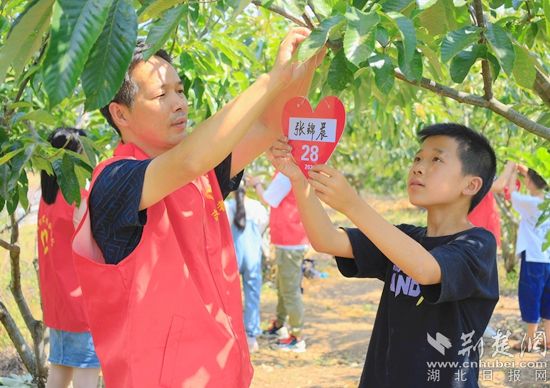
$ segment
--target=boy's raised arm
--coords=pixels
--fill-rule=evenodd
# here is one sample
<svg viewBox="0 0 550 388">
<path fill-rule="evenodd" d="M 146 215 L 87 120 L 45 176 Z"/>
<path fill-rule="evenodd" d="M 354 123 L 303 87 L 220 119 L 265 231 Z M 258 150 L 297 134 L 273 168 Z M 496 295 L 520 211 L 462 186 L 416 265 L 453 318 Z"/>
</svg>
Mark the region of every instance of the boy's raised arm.
<svg viewBox="0 0 550 388">
<path fill-rule="evenodd" d="M 312 188 L 290 156 L 290 147 L 285 141 L 277 141 L 270 149 L 273 156 L 272 162 L 277 169 L 289 178 L 292 183 L 292 188 L 295 195 L 301 219 L 311 244 L 313 248 L 317 251 L 340 257 L 349 258 L 354 258 L 351 244 L 347 235 L 343 230 L 335 227 L 332 223 L 321 203 Z"/>
<path fill-rule="evenodd" d="M 330 206 L 346 215 L 377 247 L 386 257 L 417 282 L 423 285 L 436 284 L 441 282 L 441 269 L 435 258 L 423 247 L 416 241 L 387 221 L 366 203 L 349 184 L 340 172 L 326 165 L 319 165 L 313 167 L 310 173 L 310 182 L 318 197 Z"/>
</svg>

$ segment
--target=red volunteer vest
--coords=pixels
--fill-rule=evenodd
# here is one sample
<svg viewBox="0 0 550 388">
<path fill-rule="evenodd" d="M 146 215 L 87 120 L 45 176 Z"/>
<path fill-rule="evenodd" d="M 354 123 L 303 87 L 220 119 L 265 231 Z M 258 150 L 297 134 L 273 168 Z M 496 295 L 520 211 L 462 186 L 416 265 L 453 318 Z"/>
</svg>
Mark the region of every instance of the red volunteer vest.
<svg viewBox="0 0 550 388">
<path fill-rule="evenodd" d="M 494 236 L 499 248 L 501 245 L 501 236 L 500 217 L 496 201 L 492 192 L 488 192 L 487 194 L 480 202 L 470 213 L 468 216 L 468 220 L 475 226 L 482 227 L 490 231 Z"/>
<path fill-rule="evenodd" d="M 73 332 L 83 332 L 89 330 L 82 303 L 82 293 L 72 259 L 71 239 L 74 232 L 73 217 L 75 206 L 67 204 L 59 189 L 55 202 L 47 205 L 42 198 L 39 203 L 37 236 L 38 244 L 39 278 L 44 325 L 55 329 Z"/>
<path fill-rule="evenodd" d="M 300 218 L 294 193 L 291 190 L 288 195 L 280 202 L 279 206 L 275 208 L 273 207 L 270 208 L 270 229 L 271 243 L 275 245 L 284 246 L 304 245 L 309 243 L 307 236 Z"/>
<path fill-rule="evenodd" d="M 223 200 L 215 174 L 211 172 L 182 187 L 147 209 L 147 221 L 139 244 L 133 252 L 117 265 L 107 265 L 91 234 L 89 213 L 85 215 L 75 235 L 73 246 L 75 263 L 81 282 L 85 305 L 95 346 L 101 365 L 107 388 L 198 387 L 248 387 L 253 377 L 243 323 L 239 275 L 229 226 L 224 211 Z M 101 171 L 110 163 L 125 158 L 148 159 L 146 155 L 131 143 L 117 146 L 114 157 L 100 164 L 94 172 L 92 187 Z"/>
</svg>

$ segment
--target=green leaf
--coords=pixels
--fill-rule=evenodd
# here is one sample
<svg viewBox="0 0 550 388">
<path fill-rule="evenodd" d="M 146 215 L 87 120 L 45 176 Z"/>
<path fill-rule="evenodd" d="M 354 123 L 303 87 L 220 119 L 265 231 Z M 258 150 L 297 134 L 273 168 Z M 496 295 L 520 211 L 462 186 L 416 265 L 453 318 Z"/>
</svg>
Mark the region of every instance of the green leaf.
<svg viewBox="0 0 550 388">
<path fill-rule="evenodd" d="M 494 24 L 488 23 L 486 36 L 492 48 L 494 53 L 503 69 L 509 76 L 512 73 L 514 64 L 515 55 L 512 43 L 505 30 L 499 26 Z"/>
<path fill-rule="evenodd" d="M 400 42 L 395 42 L 398 49 L 398 64 L 400 69 L 407 79 L 414 81 L 419 81 L 422 77 L 423 66 L 422 61 L 422 57 L 421 53 L 417 50 L 415 50 L 412 61 L 407 62 L 404 58 L 404 53 L 403 44 Z"/>
<path fill-rule="evenodd" d="M 84 158 L 89 165 L 91 166 L 95 166 L 97 162 L 97 159 L 96 154 L 94 151 L 94 142 L 89 138 L 81 135 L 80 139 L 84 152 Z"/>
<path fill-rule="evenodd" d="M 42 42 L 42 38 L 50 22 L 54 0 L 42 0 L 37 2 L 32 3 L 30 7 L 25 10 L 23 15 L 18 20 L 12 29 L 7 39 L 0 49 L 0 85 L 4 82 L 6 73 L 10 65 L 14 68 L 16 78 L 21 73 L 24 67 L 33 55 L 39 49 Z"/>
<path fill-rule="evenodd" d="M 19 195 L 18 188 L 17 186 L 8 194 L 11 194 L 11 196 L 8 200 L 6 206 L 7 210 L 10 215 L 14 213 L 17 208 L 17 206 L 19 202 Z"/>
<path fill-rule="evenodd" d="M 431 35 L 435 36 L 440 35 L 448 31 L 448 27 L 446 23 L 447 15 L 447 9 L 444 3 L 444 0 L 438 0 L 433 6 L 426 9 L 418 15 L 421 25 L 426 28 Z"/>
<path fill-rule="evenodd" d="M 139 14 L 139 21 L 144 22 L 150 19 L 155 19 L 159 17 L 162 13 L 176 5 L 180 4 L 184 2 L 184 0 L 154 0 L 145 5 L 140 9 Z"/>
<path fill-rule="evenodd" d="M 387 30 L 383 27 L 379 25 L 376 29 L 375 35 L 376 39 L 380 45 L 384 48 L 388 46 L 390 42 L 389 34 Z"/>
<path fill-rule="evenodd" d="M 331 89 L 337 92 L 344 90 L 353 80 L 353 73 L 348 67 L 347 59 L 341 49 L 335 56 L 331 63 L 328 73 L 327 81 Z"/>
<path fill-rule="evenodd" d="M 302 62 L 306 61 L 314 55 L 318 50 L 324 46 L 332 29 L 345 20 L 342 15 L 337 15 L 323 20 L 317 28 L 313 30 L 309 36 L 301 44 L 298 51 L 298 60 Z"/>
<path fill-rule="evenodd" d="M 536 76 L 536 62 L 534 58 L 532 58 L 528 50 L 518 45 L 514 45 L 515 55 L 515 59 L 513 69 L 513 74 L 516 81 L 519 85 L 525 88 L 533 90 Z"/>
<path fill-rule="evenodd" d="M 369 62 L 370 66 L 373 70 L 375 75 L 375 83 L 378 89 L 384 94 L 388 94 L 393 87 L 394 83 L 394 67 L 391 61 L 391 58 L 386 55 L 381 55 L 369 57 Z"/>
<path fill-rule="evenodd" d="M 25 171 L 22 171 L 22 172 L 19 179 L 18 186 L 18 201 L 20 206 L 25 210 L 29 209 L 28 190 L 28 180 L 27 175 Z"/>
<path fill-rule="evenodd" d="M 180 5 L 165 12 L 161 18 L 156 22 L 155 22 L 146 39 L 146 43 L 150 45 L 150 47 L 144 54 L 144 58 L 147 59 L 160 49 L 161 49 L 172 33 L 173 32 L 189 8 L 185 5 Z"/>
<path fill-rule="evenodd" d="M 491 67 L 492 75 L 492 82 L 494 83 L 495 81 L 498 77 L 500 73 L 500 68 L 501 68 L 497 58 L 493 55 L 491 53 L 487 52 L 486 58 L 487 58 Z"/>
<path fill-rule="evenodd" d="M 236 17 L 243 12 L 243 10 L 253 1 L 251 0 L 239 0 L 238 6 L 235 9 L 232 15 L 232 19 Z"/>
<path fill-rule="evenodd" d="M 301 18 L 301 16 L 304 12 L 307 1 L 305 0 L 263 0 L 261 4 L 269 5 L 273 4 L 289 12 L 293 15 Z"/>
<path fill-rule="evenodd" d="M 469 72 L 471 68 L 478 58 L 484 58 L 486 50 L 486 46 L 478 44 L 476 44 L 464 50 L 455 55 L 452 60 L 450 66 L 450 75 L 452 80 L 457 83 L 462 83 Z"/>
<path fill-rule="evenodd" d="M 429 65 L 431 65 L 431 72 L 435 79 L 438 80 L 443 78 L 443 73 L 439 59 L 436 53 L 429 47 L 425 45 L 419 45 L 419 48 L 422 53 L 428 60 Z"/>
<path fill-rule="evenodd" d="M 33 107 L 33 103 L 29 101 L 17 101 L 19 102 L 12 103 L 8 105 L 8 109 L 13 110 L 21 108 L 31 108 Z"/>
<path fill-rule="evenodd" d="M 416 2 L 418 6 L 419 9 L 422 10 L 426 9 L 434 5 L 439 0 L 416 0 Z"/>
<path fill-rule="evenodd" d="M 52 20 L 50 40 L 44 62 L 44 84 L 52 106 L 57 104 L 72 93 L 77 81 L 83 70 L 89 54 L 93 46 L 100 34 L 107 18 L 109 10 L 113 0 L 59 0 L 55 3 Z"/>
<path fill-rule="evenodd" d="M 442 62 L 446 62 L 453 58 L 458 53 L 480 39 L 480 35 L 481 29 L 478 27 L 472 26 L 468 26 L 448 33 L 443 40 L 441 44 L 441 58 Z"/>
<path fill-rule="evenodd" d="M 407 62 L 412 61 L 414 53 L 416 49 L 416 32 L 412 20 L 406 17 L 401 14 L 392 12 L 388 14 L 396 23 L 398 27 L 403 41 L 404 49 L 404 60 Z"/>
<path fill-rule="evenodd" d="M 11 165 L 10 172 L 10 176 L 7 185 L 8 192 L 14 189 L 22 171 L 27 163 L 31 158 L 33 154 L 36 147 L 35 143 L 25 144 L 24 152 L 18 154 L 11 160 L 10 165 Z"/>
<path fill-rule="evenodd" d="M 374 27 L 379 23 L 380 17 L 374 12 L 368 14 L 360 11 L 354 8 L 349 8 L 345 16 L 348 22 L 343 44 L 345 54 L 348 60 L 357 66 L 366 60 L 374 48 L 374 36 L 371 32 Z"/>
<path fill-rule="evenodd" d="M 31 160 L 32 168 L 36 171 L 40 171 L 44 170 L 47 174 L 52 175 L 53 175 L 53 171 L 52 168 L 51 163 L 42 156 L 34 154 Z"/>
<path fill-rule="evenodd" d="M 398 12 L 404 9 L 409 5 L 415 1 L 416 0 L 386 0 L 381 2 L 382 8 L 384 12 L 391 12 L 393 11 Z"/>
<path fill-rule="evenodd" d="M 309 2 L 315 11 L 316 14 L 323 18 L 325 18 L 331 15 L 334 1 L 322 0 L 312 0 Z"/>
<path fill-rule="evenodd" d="M 543 6 L 545 18 L 546 29 L 546 33 L 547 37 L 550 37 L 550 2 L 548 1 L 543 1 Z"/>
<path fill-rule="evenodd" d="M 63 157 L 52 162 L 52 166 L 58 181 L 59 186 L 65 199 L 69 204 L 80 203 L 80 189 L 78 179 L 74 170 L 74 165 L 69 154 L 68 153 L 64 153 Z"/>
<path fill-rule="evenodd" d="M 41 123 L 49 126 L 53 126 L 57 123 L 57 119 L 51 114 L 47 111 L 43 110 L 36 110 L 25 114 L 18 119 L 18 121 L 26 120 Z"/>
<path fill-rule="evenodd" d="M 110 102 L 123 83 L 125 74 L 130 64 L 135 46 L 137 33 L 137 18 L 133 6 L 126 0 L 114 0 L 109 13 L 104 29 L 92 49 L 84 70 L 82 74 L 82 83 L 86 98 L 85 109 L 89 111 L 104 107 Z"/>
<path fill-rule="evenodd" d="M 10 172 L 10 168 L 8 164 L 0 164 L 0 196 L 4 201 L 8 201 L 9 199 L 10 190 L 8 190 L 8 184 Z"/>
<path fill-rule="evenodd" d="M 21 148 L 11 151 L 0 157 L 0 165 L 2 165 L 6 163 L 16 155 L 23 151 L 24 149 L 25 148 Z"/>
</svg>

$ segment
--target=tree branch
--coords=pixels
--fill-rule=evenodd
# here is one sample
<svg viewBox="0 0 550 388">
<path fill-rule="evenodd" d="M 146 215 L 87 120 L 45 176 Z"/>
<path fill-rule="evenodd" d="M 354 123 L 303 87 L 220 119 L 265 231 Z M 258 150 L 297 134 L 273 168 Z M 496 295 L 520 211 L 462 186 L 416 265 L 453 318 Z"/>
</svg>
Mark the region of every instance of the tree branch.
<svg viewBox="0 0 550 388">
<path fill-rule="evenodd" d="M 308 1 L 308 5 L 311 10 L 320 24 L 321 20 L 322 21 L 318 14 L 317 13 L 311 1 Z"/>
<path fill-rule="evenodd" d="M 34 333 L 36 322 L 22 292 L 21 283 L 20 260 L 20 249 L 10 250 L 9 257 L 10 255 L 11 273 L 10 290 L 12 294 L 26 325 L 31 333 Z M 17 222 L 14 215 L 10 214 L 11 226 L 11 245 L 15 245 L 17 243 L 19 236 L 19 231 Z"/>
<path fill-rule="evenodd" d="M 36 366 L 34 358 L 31 350 L 27 344 L 23 336 L 16 323 L 7 309 L 3 302 L 0 301 L 0 321 L 6 330 L 7 333 L 15 347 L 25 366 L 29 372 L 36 370 Z"/>
<path fill-rule="evenodd" d="M 2 239 L 0 239 L 0 247 L 1 247 L 11 252 L 13 250 L 19 250 L 19 247 L 16 245 L 11 244 L 6 241 Z"/>
<path fill-rule="evenodd" d="M 449 87 L 439 84 L 429 79 L 423 78 L 418 82 L 408 80 L 399 70 L 394 70 L 395 77 L 414 86 L 418 86 L 431 91 L 439 95 L 447 97 L 466 104 L 482 107 L 490 110 L 505 118 L 522 128 L 540 137 L 550 140 L 550 128 L 535 122 L 508 106 L 502 103 L 494 98 L 487 100 L 483 97 L 458 91 Z"/>
<path fill-rule="evenodd" d="M 261 0 L 253 0 L 252 3 L 258 7 L 262 7 L 273 12 L 278 14 L 292 21 L 296 24 L 303 27 L 308 27 L 308 25 L 301 20 L 290 14 L 284 9 L 280 7 L 272 5 L 268 6 L 264 5 Z"/>
<path fill-rule="evenodd" d="M 315 27 L 308 15 L 305 13 L 303 13 L 302 16 L 309 29 L 313 30 Z"/>
<path fill-rule="evenodd" d="M 492 84 L 492 78 L 489 63 L 487 59 L 482 59 L 481 63 L 482 65 L 482 74 L 484 85 L 484 91 L 485 93 L 484 98 L 487 100 L 491 100 L 493 97 Z M 485 31 L 486 27 L 481 0 L 474 0 L 473 3 L 475 14 L 476 23 L 478 27 L 482 28 L 479 43 L 484 45 L 486 41 L 484 30 Z"/>
</svg>

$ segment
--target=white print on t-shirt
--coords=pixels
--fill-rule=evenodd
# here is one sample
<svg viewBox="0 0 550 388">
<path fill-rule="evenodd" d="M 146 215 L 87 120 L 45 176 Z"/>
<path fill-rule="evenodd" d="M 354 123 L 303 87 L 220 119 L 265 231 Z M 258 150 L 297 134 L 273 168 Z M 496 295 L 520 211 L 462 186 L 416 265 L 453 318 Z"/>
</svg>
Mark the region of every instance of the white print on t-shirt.
<svg viewBox="0 0 550 388">
<path fill-rule="evenodd" d="M 409 296 L 414 297 L 418 297 L 420 294 L 420 287 L 418 283 L 408 276 L 402 272 L 400 268 L 394 264 L 393 269 L 390 286 L 390 290 L 394 293 L 396 297 L 402 293 Z"/>
</svg>

